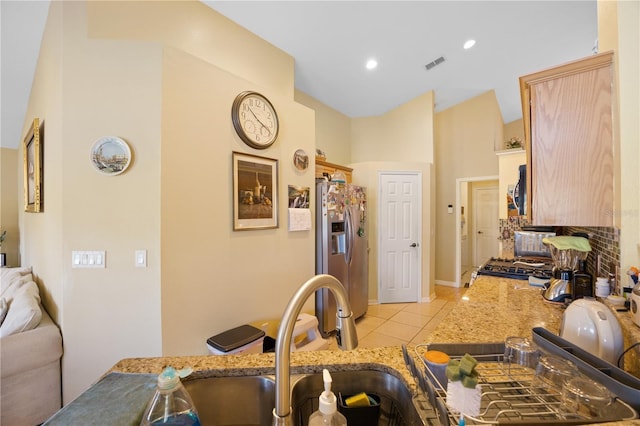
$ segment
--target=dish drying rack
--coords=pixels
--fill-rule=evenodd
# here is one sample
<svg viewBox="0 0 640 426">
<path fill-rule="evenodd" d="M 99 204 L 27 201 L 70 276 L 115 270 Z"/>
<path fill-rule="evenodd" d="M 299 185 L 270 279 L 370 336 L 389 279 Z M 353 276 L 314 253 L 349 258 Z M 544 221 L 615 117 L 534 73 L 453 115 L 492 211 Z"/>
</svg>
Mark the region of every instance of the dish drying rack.
<svg viewBox="0 0 640 426">
<path fill-rule="evenodd" d="M 442 425 L 458 425 L 462 415 L 446 405 L 446 385 L 440 382 L 425 360 L 423 354 L 428 350 L 438 350 L 446 353 L 453 359 L 459 359 L 467 352 L 479 362 L 475 369 L 479 374 L 478 380 L 482 394 L 480 414 L 476 416 L 463 415 L 466 425 L 479 424 L 520 424 L 524 425 L 551 424 L 582 424 L 635 419 L 637 415 L 636 411 L 622 400 L 616 398 L 603 417 L 589 418 L 581 415 L 564 413 L 560 410 L 561 402 L 561 390 L 534 386 L 533 379 L 535 373 L 533 369 L 504 361 L 504 344 L 420 344 L 415 347 L 415 357 L 421 361 L 421 368 L 417 367 L 412 357 L 403 349 L 407 363 L 419 386 L 426 394 Z"/>
</svg>

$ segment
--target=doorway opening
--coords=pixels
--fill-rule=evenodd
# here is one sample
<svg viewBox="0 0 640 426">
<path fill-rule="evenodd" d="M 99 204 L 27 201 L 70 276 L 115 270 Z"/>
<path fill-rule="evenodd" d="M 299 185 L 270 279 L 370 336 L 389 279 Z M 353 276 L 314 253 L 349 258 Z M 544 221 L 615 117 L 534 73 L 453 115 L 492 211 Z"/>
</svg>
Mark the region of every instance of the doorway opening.
<svg viewBox="0 0 640 426">
<path fill-rule="evenodd" d="M 499 203 L 498 176 L 485 176 L 481 177 L 460 178 L 456 180 L 456 201 L 455 220 L 457 225 L 455 238 L 456 244 L 456 258 L 455 287 L 462 287 L 470 282 L 471 273 L 483 262 L 494 256 L 498 256 L 498 209 Z"/>
</svg>

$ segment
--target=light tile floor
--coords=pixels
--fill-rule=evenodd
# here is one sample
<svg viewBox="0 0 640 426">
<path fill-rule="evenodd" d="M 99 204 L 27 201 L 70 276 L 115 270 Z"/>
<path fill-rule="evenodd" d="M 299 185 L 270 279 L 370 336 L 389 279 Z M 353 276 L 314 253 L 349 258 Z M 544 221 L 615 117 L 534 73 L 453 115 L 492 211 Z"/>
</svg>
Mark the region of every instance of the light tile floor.
<svg viewBox="0 0 640 426">
<path fill-rule="evenodd" d="M 402 303 L 369 305 L 367 313 L 356 322 L 359 343 L 359 347 L 398 346 L 402 344 L 414 344 L 423 343 L 428 335 L 432 332 L 450 311 L 466 290 L 466 288 L 455 288 L 436 285 L 436 299 L 427 303 Z M 330 339 L 329 349 L 338 349 L 334 338 Z"/>
</svg>

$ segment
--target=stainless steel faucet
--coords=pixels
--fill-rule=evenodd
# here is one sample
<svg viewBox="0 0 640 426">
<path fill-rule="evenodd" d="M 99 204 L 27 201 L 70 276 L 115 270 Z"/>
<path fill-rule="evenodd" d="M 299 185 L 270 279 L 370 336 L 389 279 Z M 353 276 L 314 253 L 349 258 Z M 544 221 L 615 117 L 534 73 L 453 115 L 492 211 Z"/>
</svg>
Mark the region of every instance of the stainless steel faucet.
<svg viewBox="0 0 640 426">
<path fill-rule="evenodd" d="M 355 349 L 358 343 L 355 323 L 344 287 L 336 278 L 330 275 L 316 275 L 301 285 L 289 302 L 285 310 L 277 333 L 275 354 L 276 384 L 275 407 L 273 411 L 273 426 L 291 425 L 290 355 L 292 336 L 296 321 L 306 300 L 317 290 L 324 287 L 330 290 L 336 299 L 337 309 L 336 339 L 339 347 L 343 350 Z"/>
</svg>

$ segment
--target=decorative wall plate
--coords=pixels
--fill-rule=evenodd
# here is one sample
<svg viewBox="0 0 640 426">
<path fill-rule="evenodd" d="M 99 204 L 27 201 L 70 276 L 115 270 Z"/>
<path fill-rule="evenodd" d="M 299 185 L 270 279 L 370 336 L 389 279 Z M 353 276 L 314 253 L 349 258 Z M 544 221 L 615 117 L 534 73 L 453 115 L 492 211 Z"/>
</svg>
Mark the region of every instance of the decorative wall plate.
<svg viewBox="0 0 640 426">
<path fill-rule="evenodd" d="M 105 136 L 97 140 L 94 144 L 91 151 L 91 161 L 94 167 L 101 173 L 108 175 L 117 175 L 122 173 L 129 167 L 131 160 L 131 150 L 127 143 L 121 138 L 114 136 Z"/>
<path fill-rule="evenodd" d="M 300 171 L 302 171 L 306 170 L 309 166 L 309 158 L 305 151 L 303 149 L 300 149 L 296 150 L 293 156 L 293 164 L 296 169 Z"/>
</svg>

